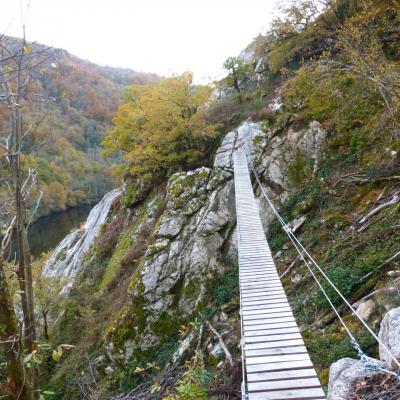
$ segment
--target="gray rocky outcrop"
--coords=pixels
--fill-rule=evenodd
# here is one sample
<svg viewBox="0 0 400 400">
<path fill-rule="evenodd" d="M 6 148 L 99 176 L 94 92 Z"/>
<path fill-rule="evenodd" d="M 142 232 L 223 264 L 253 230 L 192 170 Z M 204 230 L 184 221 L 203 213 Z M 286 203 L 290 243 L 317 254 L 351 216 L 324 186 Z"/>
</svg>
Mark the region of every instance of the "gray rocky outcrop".
<svg viewBox="0 0 400 400">
<path fill-rule="evenodd" d="M 262 148 L 262 152 L 258 156 L 259 162 L 257 169 L 269 187 L 271 192 L 277 196 L 280 202 L 285 201 L 291 191 L 292 186 L 288 172 L 288 167 L 294 163 L 297 155 L 314 160 L 314 165 L 318 163 L 322 153 L 327 133 L 317 121 L 312 121 L 308 127 L 300 130 L 289 129 L 281 135 L 275 135 L 273 131 L 268 131 L 266 142 Z"/>
<path fill-rule="evenodd" d="M 122 193 L 122 188 L 117 188 L 106 194 L 103 198 L 91 211 L 83 227 L 74 231 L 65 237 L 52 254 L 52 255 L 46 263 L 42 274 L 48 276 L 55 276 L 72 279 L 77 273 L 82 266 L 84 257 L 89 250 L 98 234 L 101 227 L 106 221 L 113 203 Z"/>
<path fill-rule="evenodd" d="M 300 156 L 307 160 L 312 160 L 314 164 L 314 174 L 316 171 L 323 151 L 327 133 L 317 121 L 312 121 L 306 129 L 294 130 L 292 127 L 278 135 L 274 130 L 269 130 L 259 142 L 254 152 L 254 158 L 257 171 L 264 183 L 264 188 L 268 196 L 278 205 L 286 201 L 295 188 L 295 183 L 291 182 L 289 171 L 290 167 L 294 165 L 296 158 Z M 260 196 L 260 213 L 264 228 L 267 232 L 269 225 L 275 217 L 271 211 L 269 206 L 264 198 Z"/>
<path fill-rule="evenodd" d="M 253 157 L 257 145 L 256 141 L 261 140 L 265 136 L 262 131 L 259 124 L 248 121 L 239 126 L 238 128 L 228 133 L 225 137 L 220 147 L 217 152 L 214 163 L 215 168 L 226 170 L 233 173 L 233 154 L 236 149 L 244 147 L 247 154 L 251 155 Z"/>
<path fill-rule="evenodd" d="M 366 321 L 368 321 L 371 317 L 374 312 L 375 312 L 376 308 L 375 302 L 372 300 L 367 300 L 367 301 L 360 303 L 356 311 L 358 315 Z"/>
<path fill-rule="evenodd" d="M 387 312 L 382 321 L 379 334 L 379 338 L 395 358 L 400 361 L 400 307 L 391 310 Z M 381 344 L 379 350 L 380 359 L 386 364 L 387 368 L 393 370 L 397 370 L 398 366 L 391 356 L 387 352 Z"/>
<path fill-rule="evenodd" d="M 349 358 L 343 358 L 331 365 L 329 373 L 329 380 L 327 400 L 349 400 L 352 392 L 354 383 L 359 379 L 374 375 L 378 372 L 367 371 L 362 361 Z"/>
</svg>

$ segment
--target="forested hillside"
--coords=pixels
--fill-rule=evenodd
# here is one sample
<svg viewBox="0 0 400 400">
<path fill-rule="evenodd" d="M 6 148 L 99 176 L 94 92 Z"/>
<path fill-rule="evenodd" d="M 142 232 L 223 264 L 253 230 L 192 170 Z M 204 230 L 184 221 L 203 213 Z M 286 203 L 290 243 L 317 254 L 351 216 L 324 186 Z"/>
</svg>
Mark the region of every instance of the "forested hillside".
<svg viewBox="0 0 400 400">
<path fill-rule="evenodd" d="M 83 228 L 71 234 L 49 260 L 45 256 L 34 264 L 36 328 L 40 345 L 33 351 L 26 350 L 19 366 L 34 383 L 36 370 L 45 400 L 77 399 L 154 400 L 241 399 L 242 372 L 238 250 L 233 161 L 234 151 L 244 147 L 266 193 L 292 231 L 321 267 L 323 275 L 306 264 L 280 225 L 255 180 L 254 191 L 271 252 L 312 361 L 329 400 L 394 400 L 400 397 L 396 366 L 325 278 L 324 273 L 399 360 L 400 276 L 399 265 L 400 183 L 400 6 L 398 0 L 287 0 L 268 28 L 239 53 L 224 62 L 226 76 L 212 85 L 197 85 L 190 72 L 166 78 L 151 85 L 141 85 L 148 75 L 130 77 L 129 73 L 96 67 L 58 51 L 58 60 L 47 64 L 45 76 L 37 81 L 56 100 L 47 107 L 54 112 L 40 124 L 60 134 L 32 155 L 49 192 L 43 197 L 49 208 L 78 203 L 107 190 L 107 177 L 115 156 L 119 160 L 113 174 L 124 180 L 124 186 L 107 194 L 90 220 L 106 221 L 101 227 Z M 20 334 L 11 317 L 0 319 L 0 338 L 4 340 L 5 355 Z M 16 279 L 11 273 L 4 280 L 0 263 L 0 282 L 11 289 L 17 310 L 20 303 Z M 367 370 L 359 355 L 379 366 L 378 371 Z M 126 89 L 123 99 L 119 91 L 131 79 L 138 79 Z M 0 386 L 12 400 L 12 384 Z M 11 340 L 5 333 L 11 326 L 15 330 Z M 279 380 L 264 376 L 260 381 Z M 75 247 L 81 240 L 88 246 Z"/>
<path fill-rule="evenodd" d="M 157 81 L 157 76 L 131 70 L 99 66 L 76 57 L 61 49 L 48 48 L 42 45 L 32 44 L 29 51 L 35 53 L 45 52 L 46 56 L 42 58 L 35 72 L 35 79 L 30 90 L 36 93 L 35 99 L 31 99 L 30 111 L 25 115 L 24 124 L 27 128 L 32 124 L 32 139 L 29 143 L 34 149 L 27 158 L 26 164 L 37 171 L 39 184 L 36 189 L 43 193 L 36 217 L 82 204 L 93 203 L 101 198 L 113 186 L 111 167 L 119 158 L 107 159 L 99 157 L 100 144 L 110 126 L 118 104 L 121 100 L 124 88 L 132 83 L 141 84 Z M 3 130 L 2 134 L 7 135 L 7 109 L 1 105 L 0 114 L 0 123 Z M 8 42 L 19 42 L 15 39 L 9 38 Z"/>
</svg>

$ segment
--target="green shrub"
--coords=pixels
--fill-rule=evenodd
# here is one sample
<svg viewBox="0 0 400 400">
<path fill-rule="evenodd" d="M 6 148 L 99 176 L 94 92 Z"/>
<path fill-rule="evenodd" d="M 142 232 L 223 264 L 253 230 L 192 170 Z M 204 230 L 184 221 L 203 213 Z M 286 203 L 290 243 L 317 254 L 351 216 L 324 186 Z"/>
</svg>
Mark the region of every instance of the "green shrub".
<svg viewBox="0 0 400 400">
<path fill-rule="evenodd" d="M 238 270 L 239 269 L 235 268 L 222 276 L 218 281 L 214 282 L 212 289 L 213 296 L 216 304 L 220 306 L 229 302 L 230 302 L 233 297 L 238 295 Z"/>
<path fill-rule="evenodd" d="M 290 182 L 294 185 L 298 185 L 304 183 L 309 176 L 312 171 L 311 161 L 306 159 L 301 153 L 297 153 L 295 157 L 294 162 L 288 166 L 288 177 Z"/>
<path fill-rule="evenodd" d="M 362 151 L 366 146 L 367 142 L 367 134 L 364 130 L 360 128 L 355 128 L 357 129 L 353 129 L 350 133 L 350 137 L 349 144 L 352 152 L 354 153 L 358 153 Z"/>
<path fill-rule="evenodd" d="M 182 378 L 177 384 L 176 388 L 182 400 L 207 400 L 208 398 L 207 390 L 211 382 L 212 376 L 205 368 L 203 362 L 199 361 L 195 356 L 191 362 L 186 362 L 187 369 Z"/>
</svg>

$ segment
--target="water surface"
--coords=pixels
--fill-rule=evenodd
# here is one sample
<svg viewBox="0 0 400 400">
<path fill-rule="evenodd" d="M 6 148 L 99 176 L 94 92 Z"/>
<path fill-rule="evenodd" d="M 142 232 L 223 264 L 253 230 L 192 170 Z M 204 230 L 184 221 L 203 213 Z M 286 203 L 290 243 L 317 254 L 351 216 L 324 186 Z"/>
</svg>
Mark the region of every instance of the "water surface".
<svg viewBox="0 0 400 400">
<path fill-rule="evenodd" d="M 93 206 L 94 205 L 86 205 L 84 206 L 72 208 L 65 211 L 53 214 L 39 219 L 31 225 L 28 231 L 28 238 L 32 255 L 35 257 L 39 256 L 44 252 L 54 249 L 64 238 L 67 234 L 81 226 L 85 221 Z"/>
</svg>

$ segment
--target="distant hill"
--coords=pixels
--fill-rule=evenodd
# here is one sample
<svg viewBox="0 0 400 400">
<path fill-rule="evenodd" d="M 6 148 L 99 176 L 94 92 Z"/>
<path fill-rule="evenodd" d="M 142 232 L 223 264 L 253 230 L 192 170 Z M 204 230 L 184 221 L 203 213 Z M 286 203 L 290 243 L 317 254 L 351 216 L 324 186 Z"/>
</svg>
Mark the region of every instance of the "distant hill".
<svg viewBox="0 0 400 400">
<path fill-rule="evenodd" d="M 113 115 L 122 97 L 124 88 L 132 84 L 144 84 L 159 80 L 157 75 L 139 72 L 129 69 L 100 66 L 72 55 L 63 49 L 52 49 L 40 44 L 32 44 L 32 51 L 48 49 L 49 56 L 36 73 L 35 92 L 39 92 L 47 100 L 29 110 L 24 117 L 26 123 L 35 123 L 44 116 L 32 136 L 32 141 L 46 143 L 29 156 L 30 165 L 34 166 L 38 172 L 39 179 L 38 190 L 44 191 L 37 215 L 42 215 L 98 200 L 112 185 L 111 166 L 116 160 L 99 158 L 100 144 L 112 122 Z M 2 127 L 7 126 L 7 111 L 0 108 L 0 121 L 1 135 L 7 131 Z M 17 43 L 19 39 L 8 38 L 8 44 Z M 0 198 L 5 191 L 0 187 Z"/>
</svg>

